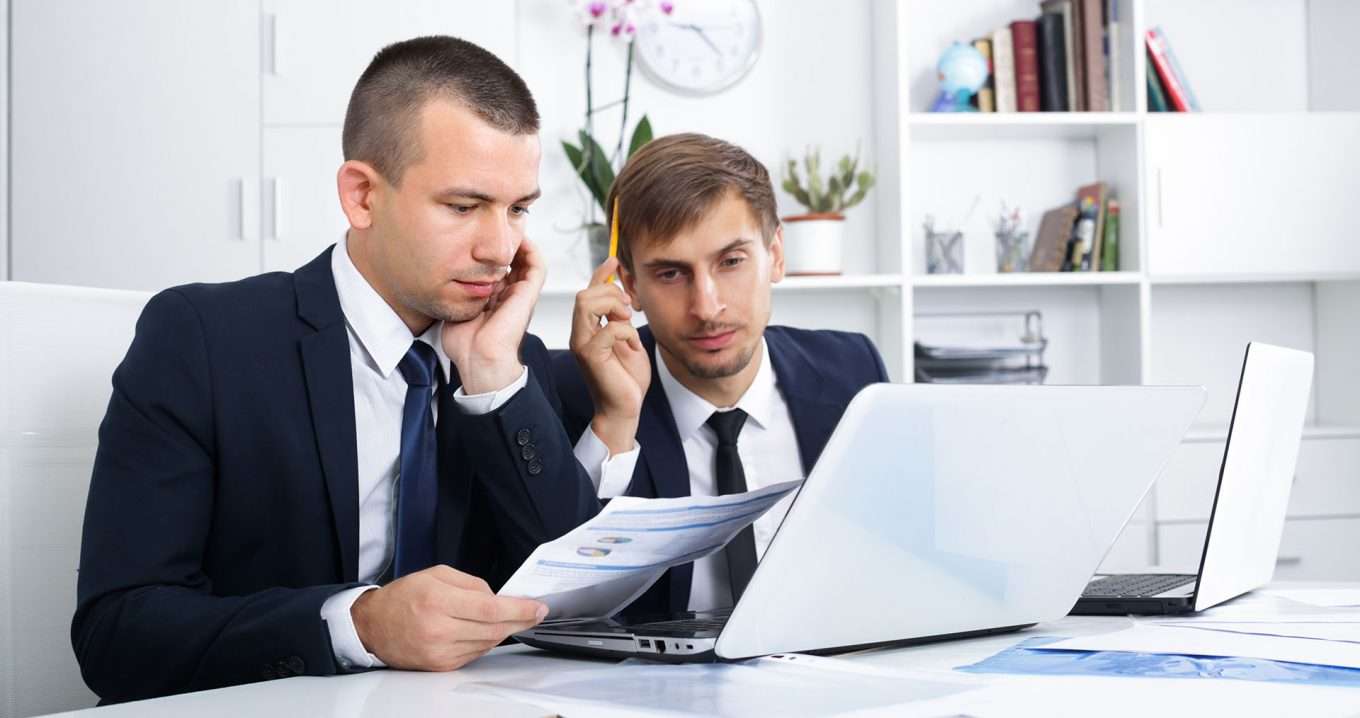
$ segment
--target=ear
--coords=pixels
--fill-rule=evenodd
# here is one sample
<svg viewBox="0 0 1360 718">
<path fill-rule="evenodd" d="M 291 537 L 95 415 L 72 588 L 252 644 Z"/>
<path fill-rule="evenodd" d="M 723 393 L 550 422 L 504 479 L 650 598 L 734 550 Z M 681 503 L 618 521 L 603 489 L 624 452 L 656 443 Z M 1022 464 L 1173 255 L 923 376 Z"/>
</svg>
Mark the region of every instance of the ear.
<svg viewBox="0 0 1360 718">
<path fill-rule="evenodd" d="M 368 229 L 373 223 L 373 209 L 376 192 L 383 182 L 382 178 L 371 165 L 357 160 L 343 162 L 337 173 L 337 187 L 342 210 L 346 216 L 351 227 L 355 229 Z"/>
<path fill-rule="evenodd" d="M 782 224 L 777 227 L 768 247 L 771 257 L 771 265 L 770 280 L 772 284 L 780 282 L 785 277 L 785 266 L 783 250 L 783 245 Z"/>
<path fill-rule="evenodd" d="M 636 275 L 630 270 L 620 264 L 619 271 L 619 277 L 630 300 L 631 308 L 635 311 L 644 311 L 641 306 L 636 289 Z"/>
</svg>

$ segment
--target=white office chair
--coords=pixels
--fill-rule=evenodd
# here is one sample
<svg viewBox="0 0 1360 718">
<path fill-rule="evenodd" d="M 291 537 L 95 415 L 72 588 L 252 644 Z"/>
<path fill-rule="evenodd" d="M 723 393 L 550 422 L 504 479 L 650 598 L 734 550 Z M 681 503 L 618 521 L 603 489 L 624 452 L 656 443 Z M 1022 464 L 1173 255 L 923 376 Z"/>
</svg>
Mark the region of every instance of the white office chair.
<svg viewBox="0 0 1360 718">
<path fill-rule="evenodd" d="M 141 293 L 0 281 L 0 718 L 16 718 L 93 706 L 97 697 L 84 685 L 71 647 L 69 630 L 76 599 L 76 576 L 84 508 L 97 442 L 97 431 L 111 392 L 111 375 L 132 341 L 135 322 L 150 295 Z"/>
</svg>

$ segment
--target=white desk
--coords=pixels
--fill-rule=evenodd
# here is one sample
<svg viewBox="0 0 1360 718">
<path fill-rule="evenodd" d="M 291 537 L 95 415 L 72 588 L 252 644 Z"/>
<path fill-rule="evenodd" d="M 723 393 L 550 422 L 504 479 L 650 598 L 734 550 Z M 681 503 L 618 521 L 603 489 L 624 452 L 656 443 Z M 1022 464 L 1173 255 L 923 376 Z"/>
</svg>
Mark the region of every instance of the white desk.
<svg viewBox="0 0 1360 718">
<path fill-rule="evenodd" d="M 977 684 L 979 688 L 925 704 L 896 706 L 881 715 L 1007 715 L 1053 715 L 1149 716 L 1360 715 L 1360 689 L 1292 685 L 1237 680 L 981 675 L 954 672 L 953 667 L 974 663 L 1033 635 L 1080 635 L 1117 630 L 1132 624 L 1131 618 L 1070 617 L 1018 633 L 841 656 L 864 665 L 903 670 Z M 542 716 L 551 712 L 463 685 L 475 682 L 510 687 L 549 672 L 606 667 L 607 662 L 558 657 L 522 646 L 503 647 L 460 671 L 442 674 L 384 671 L 328 678 L 300 677 L 63 714 L 91 718 L 185 716 L 246 716 L 298 718 L 302 716 L 482 716 Z M 638 707 L 563 703 L 552 704 L 565 715 L 638 715 Z M 1277 587 L 1346 587 L 1354 584 L 1297 583 Z"/>
</svg>

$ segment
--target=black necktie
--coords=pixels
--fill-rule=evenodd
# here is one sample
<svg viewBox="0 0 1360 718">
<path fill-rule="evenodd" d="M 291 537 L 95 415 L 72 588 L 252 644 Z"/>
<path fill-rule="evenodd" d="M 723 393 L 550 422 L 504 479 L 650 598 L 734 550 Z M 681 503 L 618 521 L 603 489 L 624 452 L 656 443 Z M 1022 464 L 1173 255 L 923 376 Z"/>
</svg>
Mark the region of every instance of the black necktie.
<svg viewBox="0 0 1360 718">
<path fill-rule="evenodd" d="M 416 340 L 398 366 L 408 385 L 403 412 L 400 449 L 394 559 L 392 569 L 393 579 L 434 566 L 435 523 L 438 494 L 435 430 L 432 411 L 432 388 L 436 380 L 437 358 L 435 351 L 430 345 Z"/>
<path fill-rule="evenodd" d="M 715 462 L 715 476 L 719 495 L 742 493 L 748 491 L 743 468 L 737 448 L 737 439 L 747 417 L 746 413 L 739 409 L 713 413 L 706 423 L 715 431 L 718 440 Z M 727 560 L 730 584 L 734 603 L 739 599 L 754 572 L 757 563 L 753 527 L 748 525 L 730 541 L 724 549 L 724 554 Z"/>
</svg>

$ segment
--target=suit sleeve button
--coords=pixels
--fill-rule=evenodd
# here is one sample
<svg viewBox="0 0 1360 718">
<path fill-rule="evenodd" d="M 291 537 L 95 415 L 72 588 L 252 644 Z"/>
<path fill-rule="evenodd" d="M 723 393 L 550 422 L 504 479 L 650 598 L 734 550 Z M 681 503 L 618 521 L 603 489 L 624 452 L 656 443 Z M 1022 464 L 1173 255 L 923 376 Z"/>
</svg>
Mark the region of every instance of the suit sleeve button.
<svg viewBox="0 0 1360 718">
<path fill-rule="evenodd" d="M 542 463 L 537 460 L 533 460 L 528 463 L 527 470 L 531 476 L 536 476 L 542 473 L 543 469 Z"/>
<path fill-rule="evenodd" d="M 531 438 L 531 432 L 526 428 L 521 428 L 516 434 L 516 443 L 520 446 L 524 446 L 530 443 Z"/>
<path fill-rule="evenodd" d="M 534 461 L 538 456 L 535 445 L 530 444 L 521 447 L 521 456 L 524 461 Z"/>
</svg>

